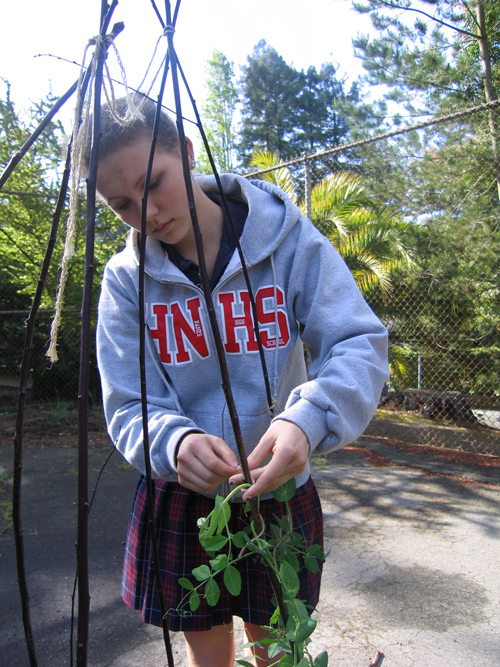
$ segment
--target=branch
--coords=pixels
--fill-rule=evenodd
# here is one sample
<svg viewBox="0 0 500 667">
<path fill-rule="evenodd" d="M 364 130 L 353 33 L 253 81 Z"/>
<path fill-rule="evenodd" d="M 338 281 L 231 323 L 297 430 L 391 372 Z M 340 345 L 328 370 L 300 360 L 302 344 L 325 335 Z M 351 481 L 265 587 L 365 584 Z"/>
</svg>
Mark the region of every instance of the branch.
<svg viewBox="0 0 500 667">
<path fill-rule="evenodd" d="M 20 371 L 20 379 L 14 442 L 13 509 L 12 513 L 13 519 L 17 573 L 21 600 L 22 614 L 25 636 L 31 667 L 36 667 L 38 663 L 31 624 L 31 617 L 25 565 L 25 558 L 21 511 L 22 463 L 24 415 L 25 411 L 26 393 L 30 364 L 30 359 L 36 316 L 38 312 L 56 240 L 57 231 L 64 206 L 70 173 L 71 143 L 67 150 L 66 162 L 59 196 L 55 211 L 53 215 L 51 229 L 44 259 L 40 273 L 35 294 L 26 324 L 26 328 L 23 353 Z"/>
<path fill-rule="evenodd" d="M 32 257 L 30 257 L 16 241 L 1 227 L 0 228 L 0 232 L 1 232 L 5 235 L 12 245 L 18 249 L 25 257 L 31 265 L 34 265 L 35 263 Z"/>
<path fill-rule="evenodd" d="M 462 3 L 466 9 L 473 21 L 476 25 L 478 27 L 480 34 L 481 32 L 481 31 L 479 23 L 475 15 L 471 10 L 469 6 L 465 0 L 462 0 Z"/>
<path fill-rule="evenodd" d="M 305 157 L 296 158 L 265 169 L 243 174 L 244 178 L 249 178 L 271 172 L 284 167 L 297 164 L 301 164 L 307 159 L 317 159 L 326 156 L 343 153 L 349 149 L 356 148 L 377 142 L 383 139 L 389 138 L 434 125 L 467 116 L 479 111 L 493 109 L 500 106 L 500 98 L 486 103 L 447 114 L 442 116 L 436 117 L 424 122 L 406 126 L 406 127 L 382 133 L 363 139 L 322 151 L 317 152 Z"/>
<path fill-rule="evenodd" d="M 75 82 L 55 103 L 51 109 L 37 128 L 25 142 L 18 151 L 11 159 L 0 176 L 0 191 L 18 164 L 32 145 L 48 125 L 52 119 L 63 105 L 70 98 L 77 88 L 77 82 Z"/>
<path fill-rule="evenodd" d="M 459 33 L 470 37 L 474 39 L 479 39 L 479 36 L 475 34 L 452 25 L 427 13 L 422 10 L 411 7 L 402 7 L 402 6 L 381 0 L 381 5 L 391 9 L 398 9 L 402 11 L 412 11 L 423 15 L 435 22 L 436 22 L 454 31 Z"/>
</svg>

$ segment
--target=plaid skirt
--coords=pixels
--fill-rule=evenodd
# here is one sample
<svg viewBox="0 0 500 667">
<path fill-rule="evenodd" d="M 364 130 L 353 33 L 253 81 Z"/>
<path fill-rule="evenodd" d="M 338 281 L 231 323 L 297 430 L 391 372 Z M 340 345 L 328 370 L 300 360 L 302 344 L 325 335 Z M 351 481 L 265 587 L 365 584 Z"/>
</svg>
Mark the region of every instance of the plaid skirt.
<svg viewBox="0 0 500 667">
<path fill-rule="evenodd" d="M 221 595 L 217 605 L 210 607 L 202 595 L 200 607 L 192 613 L 186 601 L 182 602 L 188 591 L 179 585 L 178 578 L 185 577 L 198 584 L 191 574 L 192 569 L 209 561 L 209 557 L 199 543 L 197 519 L 208 515 L 214 506 L 214 500 L 191 491 L 175 483 L 155 479 L 155 525 L 158 537 L 161 575 L 167 608 L 167 625 L 170 631 L 197 631 L 210 630 L 212 626 L 230 623 L 234 614 L 247 622 L 260 625 L 267 625 L 276 606 L 272 603 L 273 593 L 266 570 L 259 559 L 252 556 L 243 559 L 237 564 L 242 580 L 241 594 L 233 597 L 226 589 L 222 581 L 222 574 L 217 575 L 216 580 L 220 583 Z M 127 534 L 122 583 L 122 596 L 125 603 L 141 612 L 144 622 L 159 626 L 163 625 L 155 579 L 147 519 L 146 482 L 142 475 L 138 481 Z M 306 546 L 317 542 L 323 549 L 323 526 L 321 506 L 313 481 L 310 477 L 308 482 L 298 489 L 290 503 L 294 531 L 302 533 Z M 301 564 L 299 572 L 300 587 L 298 597 L 313 608 L 318 604 L 322 562 L 314 575 Z M 275 521 L 273 515 L 281 516 L 285 513 L 283 504 L 271 499 L 260 502 L 260 510 L 266 525 Z M 229 527 L 233 533 L 243 529 L 249 520 L 241 503 L 231 503 L 232 511 Z"/>
</svg>

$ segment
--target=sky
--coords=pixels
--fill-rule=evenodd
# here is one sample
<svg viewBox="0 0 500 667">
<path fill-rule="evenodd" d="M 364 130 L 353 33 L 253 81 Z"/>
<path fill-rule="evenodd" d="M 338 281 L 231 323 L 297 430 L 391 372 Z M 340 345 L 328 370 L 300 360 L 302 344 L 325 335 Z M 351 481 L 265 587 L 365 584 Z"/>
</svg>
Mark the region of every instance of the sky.
<svg viewBox="0 0 500 667">
<path fill-rule="evenodd" d="M 182 0 L 174 40 L 175 48 L 192 92 L 200 108 L 204 97 L 205 64 L 215 49 L 222 51 L 238 70 L 259 40 L 264 39 L 291 65 L 299 70 L 329 61 L 339 64 L 339 75 L 354 81 L 362 72 L 361 64 L 353 55 L 351 39 L 359 33 L 366 34 L 370 27 L 369 17 L 358 15 L 352 8 L 349 0 L 195 0 Z M 0 77 L 10 82 L 12 98 L 18 111 L 51 92 L 58 97 L 78 78 L 79 68 L 55 57 L 81 62 L 85 45 L 98 31 L 101 0 L 20 0 L 4 4 L 2 11 L 2 25 L 0 41 Z M 123 20 L 126 29 L 115 39 L 130 85 L 138 86 L 146 71 L 162 29 L 149 0 L 120 0 L 111 23 Z M 119 68 L 114 55 L 108 58 L 113 75 L 119 76 Z M 156 0 L 160 12 L 164 7 L 164 1 Z M 63 120 L 72 116 L 68 108 L 63 115 Z M 166 39 L 160 43 L 160 50 L 166 50 Z"/>
</svg>

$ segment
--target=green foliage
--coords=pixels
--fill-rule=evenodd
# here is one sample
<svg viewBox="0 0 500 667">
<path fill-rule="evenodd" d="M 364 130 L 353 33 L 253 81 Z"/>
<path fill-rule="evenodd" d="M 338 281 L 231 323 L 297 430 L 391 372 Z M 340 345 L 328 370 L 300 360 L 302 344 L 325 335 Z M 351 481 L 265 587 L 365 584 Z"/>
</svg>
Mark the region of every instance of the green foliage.
<svg viewBox="0 0 500 667">
<path fill-rule="evenodd" d="M 53 121 L 15 169 L 0 196 L 0 251 L 2 256 L 0 302 L 0 310 L 30 309 L 48 242 L 61 174 L 60 163 L 65 140 L 63 126 Z M 78 381 L 80 321 L 78 314 L 64 312 L 58 346 L 60 361 L 52 367 L 45 356 L 51 322 L 46 314 L 40 316 L 36 329 L 31 358 L 32 364 L 33 399 L 76 398 Z M 4 167 L 46 114 L 54 101 L 50 98 L 32 106 L 26 120 L 17 115 L 8 83 L 0 100 L 0 170 Z M 97 212 L 94 272 L 94 303 L 96 306 L 104 264 L 123 245 L 126 231 L 121 223 L 104 207 L 99 207 Z M 0 372 L 10 375 L 18 372 L 23 346 L 25 328 L 23 316 L 5 316 L 0 319 L 0 331 L 3 335 L 0 344 Z M 79 207 L 75 252 L 65 293 L 65 308 L 80 310 L 84 275 L 84 248 L 85 209 L 83 199 Z M 63 215 L 41 303 L 41 309 L 51 309 L 54 305 L 64 241 L 65 221 L 68 214 L 67 209 Z M 91 363 L 91 391 L 96 399 L 101 394 L 94 354 Z M 5 194 L 6 189 L 20 194 Z"/>
<path fill-rule="evenodd" d="M 262 175 L 262 179 L 273 183 L 282 189 L 292 202 L 296 204 L 295 186 L 289 169 L 285 168 L 278 168 L 266 173 Z M 261 150 L 254 150 L 250 160 L 250 165 L 262 170 L 272 167 L 279 163 L 279 157 L 276 153 L 272 153 Z"/>
<path fill-rule="evenodd" d="M 308 152 L 337 145 L 348 136 L 354 119 L 358 120 L 370 114 L 370 107 L 362 104 L 358 87 L 355 82 L 347 93 L 344 89 L 344 82 L 336 78 L 336 67 L 331 63 L 324 63 L 319 70 L 312 66 L 305 71 L 299 71 L 287 64 L 277 52 L 262 39 L 255 47 L 253 54 L 247 58 L 247 65 L 242 68 L 243 73 L 240 90 L 242 102 L 242 112 L 240 154 L 244 164 L 248 165 L 255 150 L 276 154 L 283 160 Z"/>
<path fill-rule="evenodd" d="M 395 210 L 399 210 L 409 226 L 404 234 L 408 247 L 414 247 L 415 263 L 397 272 L 396 287 L 389 304 L 377 299 L 376 291 L 369 294 L 370 302 L 391 326 L 391 383 L 397 388 L 416 387 L 420 355 L 422 387 L 453 390 L 493 397 L 498 394 L 500 363 L 497 344 L 500 327 L 500 297 L 497 278 L 500 265 L 499 229 L 500 166 L 498 109 L 490 109 L 380 142 L 356 152 L 367 190 Z M 366 71 L 366 82 L 385 85 L 385 98 L 404 106 L 411 113 L 442 114 L 495 98 L 500 85 L 500 6 L 498 2 L 468 3 L 457 0 L 399 0 L 394 2 L 368 0 L 354 4 L 357 10 L 369 14 L 379 34 L 374 38 L 359 36 L 353 43 Z M 484 9 L 484 24 L 479 16 Z"/>
<path fill-rule="evenodd" d="M 270 659 L 285 651 L 284 656 L 271 664 L 276 665 L 289 665 L 293 667 L 327 667 L 328 655 L 324 651 L 314 660 L 306 648 L 317 624 L 302 601 L 297 598 L 299 587 L 298 571 L 302 563 L 311 572 L 318 572 L 318 561 L 325 560 L 325 555 L 318 544 L 305 545 L 302 536 L 293 530 L 293 524 L 288 504 L 297 489 L 293 478 L 271 493 L 275 499 L 285 504 L 286 514 L 281 517 L 275 517 L 276 523 L 269 525 L 264 533 L 257 534 L 252 521 L 244 530 L 233 534 L 228 525 L 231 514 L 230 500 L 236 494 L 251 485 L 242 483 L 225 498 L 216 496 L 214 508 L 208 517 L 202 517 L 198 521 L 200 543 L 208 554 L 209 563 L 200 565 L 192 570 L 192 579 L 184 577 L 178 580 L 179 585 L 189 591 L 177 611 L 181 613 L 186 603 L 192 612 L 197 609 L 202 595 L 210 606 L 216 605 L 220 597 L 220 586 L 222 582 L 231 595 L 239 595 L 241 590 L 241 576 L 237 567 L 238 562 L 247 557 L 257 557 L 278 576 L 284 603 L 288 613 L 288 621 L 284 624 L 278 605 L 269 623 L 269 636 L 260 641 L 258 645 L 267 645 Z M 236 664 L 244 666 L 252 664 L 245 660 L 238 660 Z"/>
<path fill-rule="evenodd" d="M 393 209 L 369 193 L 363 184 L 362 179 L 357 173 L 338 171 L 314 185 L 311 194 L 311 220 L 318 229 L 329 238 L 348 265 L 359 287 L 365 294 L 378 287 L 385 298 L 391 293 L 392 283 L 391 277 L 403 267 L 412 265 L 412 254 L 406 238 L 408 226 Z M 262 174 L 262 178 L 276 184 L 288 194 L 293 193 L 292 202 L 296 200 L 292 178 L 289 170 L 285 167 Z M 252 157 L 252 164 L 263 170 L 279 163 L 278 155 L 255 150 Z M 305 214 L 305 206 L 302 202 L 301 207 Z"/>
<path fill-rule="evenodd" d="M 277 152 L 282 156 L 289 156 L 288 139 L 294 128 L 294 119 L 290 115 L 290 110 L 295 109 L 299 86 L 295 70 L 287 64 L 281 56 L 262 39 L 254 49 L 253 55 L 248 57 L 247 64 L 243 69 L 243 76 L 241 89 L 243 101 L 241 138 L 242 156 L 260 146 L 267 151 Z"/>
<path fill-rule="evenodd" d="M 206 134 L 217 168 L 221 172 L 229 172 L 233 170 L 234 166 L 235 136 L 234 125 L 234 116 L 238 99 L 238 94 L 234 79 L 234 66 L 221 51 L 214 50 L 212 57 L 207 63 L 206 70 L 207 78 L 206 82 L 207 94 L 203 107 Z M 200 160 L 200 167 L 202 171 L 210 171 L 210 166 L 207 158 L 203 156 Z"/>
<path fill-rule="evenodd" d="M 481 32 L 477 22 L 475 6 L 458 0 L 432 0 L 388 2 L 384 0 L 368 0 L 364 2 L 353 2 L 355 9 L 362 13 L 369 13 L 374 26 L 381 35 L 371 40 L 365 36 L 359 36 L 353 40 L 356 55 L 363 60 L 367 81 L 372 85 L 383 84 L 390 89 L 386 96 L 403 104 L 412 111 L 419 107 L 434 111 L 445 105 L 461 103 L 468 105 L 484 101 L 480 47 Z M 484 36 L 488 43 L 494 80 L 498 83 L 499 75 L 499 25 L 500 9 L 498 3 L 485 1 L 486 32 Z"/>
</svg>

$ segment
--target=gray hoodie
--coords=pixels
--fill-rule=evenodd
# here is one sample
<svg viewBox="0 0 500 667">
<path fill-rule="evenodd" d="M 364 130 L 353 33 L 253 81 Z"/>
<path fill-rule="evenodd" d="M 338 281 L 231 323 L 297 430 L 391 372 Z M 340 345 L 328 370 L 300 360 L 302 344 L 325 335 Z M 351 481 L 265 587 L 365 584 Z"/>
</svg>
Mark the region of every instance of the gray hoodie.
<svg viewBox="0 0 500 667">
<path fill-rule="evenodd" d="M 256 299 L 259 323 L 272 390 L 280 417 L 298 425 L 307 436 L 311 452 L 325 452 L 345 446 L 362 433 L 375 411 L 387 373 L 387 331 L 365 302 L 351 274 L 331 243 L 319 233 L 280 189 L 264 181 L 249 181 L 236 175 L 221 176 L 225 195 L 246 201 L 250 209 L 240 241 Z M 221 382 L 216 355 L 203 294 L 169 259 L 158 241 L 148 236 L 146 246 L 145 284 L 148 351 L 146 361 L 150 453 L 153 476 L 176 482 L 176 449 L 181 438 L 190 431 L 206 432 L 221 438 L 236 452 L 236 447 Z M 105 270 L 100 300 L 97 339 L 98 362 L 102 381 L 104 406 L 110 437 L 128 462 L 144 473 L 139 372 L 138 267 L 137 233 L 132 232 L 125 249 L 110 260 Z M 246 449 L 250 453 L 271 423 L 246 285 L 236 250 L 212 295 L 225 348 L 229 374 Z M 197 177 L 204 192 L 218 192 L 213 177 Z M 297 479 L 297 486 L 304 484 L 309 475 L 309 466 Z M 310 363 L 306 371 L 303 344 L 307 347 Z M 211 495 L 227 491 L 218 487 Z"/>
</svg>

